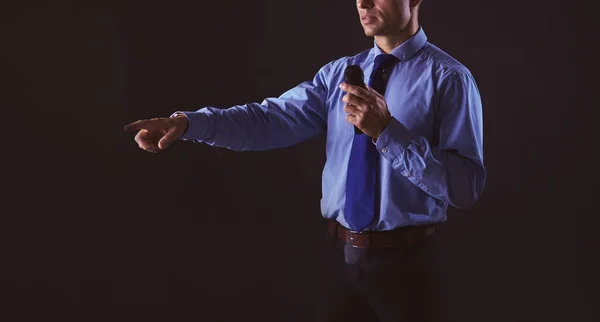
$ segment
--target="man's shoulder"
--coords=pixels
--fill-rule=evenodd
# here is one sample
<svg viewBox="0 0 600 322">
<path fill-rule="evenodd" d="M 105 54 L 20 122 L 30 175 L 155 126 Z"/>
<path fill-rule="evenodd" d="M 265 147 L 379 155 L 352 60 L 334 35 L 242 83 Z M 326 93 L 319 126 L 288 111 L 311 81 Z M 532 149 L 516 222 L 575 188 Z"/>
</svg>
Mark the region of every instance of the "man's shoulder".
<svg viewBox="0 0 600 322">
<path fill-rule="evenodd" d="M 462 63 L 457 59 L 448 53 L 437 46 L 429 42 L 427 42 L 422 50 L 422 57 L 430 63 L 434 69 L 444 74 L 452 74 L 458 76 L 465 76 L 472 77 L 470 70 Z"/>
</svg>

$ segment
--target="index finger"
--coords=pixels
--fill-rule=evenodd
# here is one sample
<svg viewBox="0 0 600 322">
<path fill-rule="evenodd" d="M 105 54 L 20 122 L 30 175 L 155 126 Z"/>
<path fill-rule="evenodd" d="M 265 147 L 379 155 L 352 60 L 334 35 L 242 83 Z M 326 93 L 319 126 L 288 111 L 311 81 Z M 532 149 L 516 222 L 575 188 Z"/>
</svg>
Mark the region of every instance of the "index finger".
<svg viewBox="0 0 600 322">
<path fill-rule="evenodd" d="M 138 120 L 138 121 L 125 125 L 124 130 L 127 131 L 133 131 L 142 129 L 146 128 L 147 129 L 152 122 L 152 120 Z"/>
<path fill-rule="evenodd" d="M 340 83 L 340 87 L 342 90 L 354 95 L 358 97 L 363 99 L 367 99 L 370 95 L 369 91 L 364 88 L 365 87 L 354 85 L 352 85 L 345 82 Z"/>
</svg>

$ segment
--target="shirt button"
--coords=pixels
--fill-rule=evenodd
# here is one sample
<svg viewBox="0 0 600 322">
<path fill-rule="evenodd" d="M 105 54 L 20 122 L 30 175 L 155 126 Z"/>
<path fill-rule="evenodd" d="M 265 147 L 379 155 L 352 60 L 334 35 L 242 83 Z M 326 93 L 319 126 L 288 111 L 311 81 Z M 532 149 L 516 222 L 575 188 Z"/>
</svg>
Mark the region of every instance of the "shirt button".
<svg viewBox="0 0 600 322">
<path fill-rule="evenodd" d="M 382 151 L 384 153 L 388 152 L 387 151 L 387 148 L 382 148 L 381 152 Z"/>
<path fill-rule="evenodd" d="M 404 171 L 403 175 L 406 177 L 410 176 L 410 175 L 409 171 L 405 170 L 407 171 Z"/>
</svg>

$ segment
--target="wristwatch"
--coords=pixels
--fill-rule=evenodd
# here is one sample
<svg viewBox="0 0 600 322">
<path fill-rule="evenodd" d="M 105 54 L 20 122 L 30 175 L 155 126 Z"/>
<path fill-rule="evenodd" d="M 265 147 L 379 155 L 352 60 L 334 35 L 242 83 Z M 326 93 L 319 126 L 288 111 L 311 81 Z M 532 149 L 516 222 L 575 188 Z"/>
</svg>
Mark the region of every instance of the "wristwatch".
<svg viewBox="0 0 600 322">
<path fill-rule="evenodd" d="M 180 112 L 173 112 L 175 113 L 171 114 L 170 118 L 174 118 L 179 116 L 183 116 L 187 118 L 187 117 L 184 113 Z M 183 133 L 185 134 L 187 131 L 189 127 L 189 118 L 186 123 L 186 127 Z"/>
</svg>

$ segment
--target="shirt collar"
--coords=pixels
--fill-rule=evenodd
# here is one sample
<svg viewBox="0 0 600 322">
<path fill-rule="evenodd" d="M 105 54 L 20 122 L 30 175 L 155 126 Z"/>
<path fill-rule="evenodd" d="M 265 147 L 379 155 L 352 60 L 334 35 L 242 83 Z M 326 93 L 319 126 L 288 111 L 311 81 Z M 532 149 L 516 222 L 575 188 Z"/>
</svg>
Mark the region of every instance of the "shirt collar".
<svg viewBox="0 0 600 322">
<path fill-rule="evenodd" d="M 427 37 L 422 27 L 419 27 L 418 31 L 412 36 L 407 40 L 392 50 L 391 54 L 397 57 L 401 61 L 405 61 L 409 59 L 424 46 L 427 41 Z M 377 45 L 374 40 L 374 48 L 372 52 L 375 57 L 379 55 L 384 53 Z"/>
</svg>

